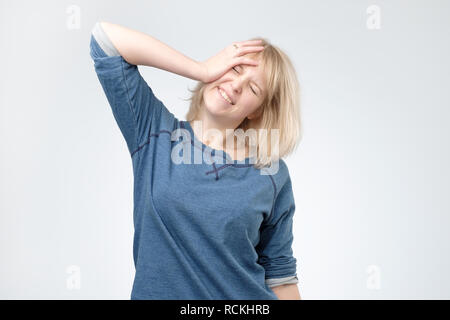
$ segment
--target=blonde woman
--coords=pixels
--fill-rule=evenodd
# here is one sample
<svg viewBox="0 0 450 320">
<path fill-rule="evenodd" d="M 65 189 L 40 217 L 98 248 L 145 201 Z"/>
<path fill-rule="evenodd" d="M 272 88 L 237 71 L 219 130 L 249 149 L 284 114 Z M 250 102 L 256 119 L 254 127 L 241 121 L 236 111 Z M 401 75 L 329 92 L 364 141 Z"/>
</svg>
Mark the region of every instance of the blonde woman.
<svg viewBox="0 0 450 320">
<path fill-rule="evenodd" d="M 151 36 L 113 23 L 97 22 L 92 31 L 90 50 L 96 72 L 132 158 L 134 181 L 134 261 L 136 270 L 131 299 L 207 299 L 230 300 L 300 299 L 295 258 L 292 249 L 293 235 L 292 230 L 295 205 L 289 172 L 285 162 L 281 158 L 294 150 L 300 138 L 299 88 L 295 71 L 288 57 L 279 49 L 264 39 L 235 42 L 204 62 L 196 62 Z M 178 120 L 157 97 L 139 73 L 138 65 L 154 67 L 199 81 L 193 93 L 186 121 Z M 234 134 L 238 129 L 265 132 L 255 140 L 244 138 L 245 142 L 234 144 Z"/>
</svg>

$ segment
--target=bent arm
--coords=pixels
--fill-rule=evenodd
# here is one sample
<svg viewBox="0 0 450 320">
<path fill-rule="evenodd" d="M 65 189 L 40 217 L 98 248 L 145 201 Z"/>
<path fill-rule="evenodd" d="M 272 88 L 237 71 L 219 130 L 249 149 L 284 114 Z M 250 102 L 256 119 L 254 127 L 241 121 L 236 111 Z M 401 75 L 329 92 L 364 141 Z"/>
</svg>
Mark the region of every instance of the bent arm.
<svg viewBox="0 0 450 320">
<path fill-rule="evenodd" d="M 123 58 L 129 63 L 135 65 L 142 65 L 154 67 L 180 75 L 194 80 L 201 81 L 204 73 L 203 69 L 198 62 L 184 55 L 150 35 L 115 24 L 107 22 L 101 22 L 101 26 L 113 44 Z"/>
</svg>

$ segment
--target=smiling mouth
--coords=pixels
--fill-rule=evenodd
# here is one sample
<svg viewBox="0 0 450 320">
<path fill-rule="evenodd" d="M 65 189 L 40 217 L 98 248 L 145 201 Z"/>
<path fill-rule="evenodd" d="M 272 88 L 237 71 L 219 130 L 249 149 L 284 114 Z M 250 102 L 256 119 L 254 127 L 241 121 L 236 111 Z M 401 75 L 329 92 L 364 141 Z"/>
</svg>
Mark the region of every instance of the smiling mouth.
<svg viewBox="0 0 450 320">
<path fill-rule="evenodd" d="M 217 86 L 219 94 L 221 95 L 223 99 L 229 103 L 229 104 L 234 105 L 224 91 L 222 90 L 218 87 Z"/>
</svg>

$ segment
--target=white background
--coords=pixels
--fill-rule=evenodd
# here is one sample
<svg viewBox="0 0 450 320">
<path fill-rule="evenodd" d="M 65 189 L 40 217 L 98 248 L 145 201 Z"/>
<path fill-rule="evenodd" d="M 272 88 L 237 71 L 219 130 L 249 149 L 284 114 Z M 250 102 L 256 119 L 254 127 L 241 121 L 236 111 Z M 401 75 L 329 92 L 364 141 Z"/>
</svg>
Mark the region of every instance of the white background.
<svg viewBox="0 0 450 320">
<path fill-rule="evenodd" d="M 262 36 L 281 48 L 291 57 L 298 73 L 302 92 L 303 139 L 295 154 L 286 159 L 293 182 L 297 210 L 294 219 L 294 254 L 297 259 L 300 293 L 304 299 L 450 299 L 449 173 L 450 63 L 450 1 L 293 1 L 289 0 L 267 1 L 36 1 L 0 0 L 0 152 L 0 299 L 129 299 L 134 273 L 132 254 L 133 226 L 132 218 L 133 182 L 131 161 L 126 146 L 95 73 L 89 53 L 90 32 L 96 21 L 109 21 L 148 33 L 195 60 L 205 60 L 232 42 Z M 156 94 L 179 119 L 184 119 L 188 108 L 189 89 L 194 87 L 195 81 L 157 69 L 140 67 L 141 72 Z M 377 5 L 380 9 L 381 29 L 369 29 L 367 7 Z M 80 9 L 80 26 L 72 30 L 74 12 L 69 9 L 72 4 Z M 69 266 L 77 266 L 79 273 L 68 273 Z M 67 286 L 75 277 L 80 288 Z"/>
</svg>

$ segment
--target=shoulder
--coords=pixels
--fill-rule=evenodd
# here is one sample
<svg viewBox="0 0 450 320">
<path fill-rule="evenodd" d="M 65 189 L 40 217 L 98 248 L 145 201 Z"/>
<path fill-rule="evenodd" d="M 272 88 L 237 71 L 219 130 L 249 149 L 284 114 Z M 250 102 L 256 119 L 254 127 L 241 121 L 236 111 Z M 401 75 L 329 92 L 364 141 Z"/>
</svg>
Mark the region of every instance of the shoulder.
<svg viewBox="0 0 450 320">
<path fill-rule="evenodd" d="M 267 174 L 265 178 L 271 181 L 273 191 L 272 206 L 270 213 L 266 221 L 267 224 L 275 224 L 285 213 L 290 212 L 291 208 L 295 208 L 295 202 L 293 194 L 292 185 L 289 170 L 287 165 L 285 161 L 280 158 L 277 164 L 272 162 L 272 168 L 269 170 L 271 174 Z M 265 170 L 268 172 L 264 167 L 260 170 Z"/>
<path fill-rule="evenodd" d="M 271 181 L 274 188 L 275 193 L 274 194 L 274 198 L 276 198 L 283 187 L 288 183 L 290 183 L 290 175 L 288 167 L 285 161 L 281 158 L 277 161 L 272 163 L 271 167 L 265 168 L 261 168 L 260 174 L 264 176 Z"/>
</svg>

